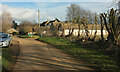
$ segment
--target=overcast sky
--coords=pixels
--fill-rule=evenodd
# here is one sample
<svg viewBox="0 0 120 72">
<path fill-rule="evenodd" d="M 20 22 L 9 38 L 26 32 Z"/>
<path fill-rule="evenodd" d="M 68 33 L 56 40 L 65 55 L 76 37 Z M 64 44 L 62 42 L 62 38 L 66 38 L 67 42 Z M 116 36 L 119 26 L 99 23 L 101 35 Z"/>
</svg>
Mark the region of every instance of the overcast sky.
<svg viewBox="0 0 120 72">
<path fill-rule="evenodd" d="M 76 0 L 72 1 L 74 0 L 68 0 L 70 1 L 66 0 L 67 1 L 59 0 L 60 1 L 56 0 L 33 0 L 35 1 L 31 0 L 27 0 L 27 2 L 25 2 L 21 0 L 18 1 L 14 0 L 2 0 L 2 3 L 0 3 L 0 7 L 2 7 L 2 10 L 0 10 L 0 16 L 1 14 L 1 13 L 5 11 L 10 13 L 14 21 L 15 19 L 18 23 L 19 22 L 23 20 L 35 21 L 34 20 L 37 22 L 38 16 L 37 18 L 38 13 L 37 12 L 39 8 L 40 12 L 40 21 L 43 22 L 45 20 L 51 20 L 55 18 L 57 18 L 61 20 L 62 21 L 64 21 L 66 17 L 66 12 L 67 6 L 70 6 L 70 4 L 77 4 L 84 8 L 84 9 L 89 10 L 93 12 L 99 13 L 104 12 L 106 12 L 108 9 L 109 8 L 114 5 L 111 2 L 111 0 Z"/>
</svg>

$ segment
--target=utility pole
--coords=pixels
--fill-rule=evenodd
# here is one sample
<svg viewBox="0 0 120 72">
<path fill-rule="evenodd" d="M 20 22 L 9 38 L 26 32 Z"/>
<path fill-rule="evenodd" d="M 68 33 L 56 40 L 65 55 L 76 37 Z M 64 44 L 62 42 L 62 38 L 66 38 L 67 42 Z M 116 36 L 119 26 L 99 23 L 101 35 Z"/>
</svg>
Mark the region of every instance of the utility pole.
<svg viewBox="0 0 120 72">
<path fill-rule="evenodd" d="M 40 35 L 41 38 L 42 36 L 42 29 L 40 27 L 40 12 L 38 8 L 38 20 L 39 30 L 38 28 Z"/>
<path fill-rule="evenodd" d="M 38 8 L 38 23 L 40 29 L 40 12 Z"/>
</svg>

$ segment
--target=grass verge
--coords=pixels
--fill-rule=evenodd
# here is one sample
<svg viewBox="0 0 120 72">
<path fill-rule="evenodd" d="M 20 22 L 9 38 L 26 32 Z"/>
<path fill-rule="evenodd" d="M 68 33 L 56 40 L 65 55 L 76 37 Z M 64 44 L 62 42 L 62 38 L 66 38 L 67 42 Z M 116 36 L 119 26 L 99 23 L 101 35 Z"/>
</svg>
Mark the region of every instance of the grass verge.
<svg viewBox="0 0 120 72">
<path fill-rule="evenodd" d="M 17 41 L 12 40 L 11 42 L 11 46 L 7 48 L 2 48 L 2 72 L 7 72 L 12 70 L 16 62 L 20 51 L 19 42 Z"/>
<path fill-rule="evenodd" d="M 42 37 L 38 38 L 38 40 L 39 40 L 46 43 L 56 46 L 57 48 L 62 49 L 67 53 L 71 54 L 72 56 L 80 59 L 84 59 L 85 61 L 90 63 L 91 64 L 96 68 L 96 71 L 105 72 L 118 72 L 120 71 L 118 67 L 118 63 L 116 59 L 117 58 L 111 57 L 105 53 L 105 50 L 101 48 L 102 49 L 97 49 L 97 50 L 94 48 L 88 47 L 84 47 L 81 45 L 79 45 L 75 43 L 70 42 L 68 39 L 65 39 L 53 37 L 44 37 L 40 38 Z"/>
<path fill-rule="evenodd" d="M 12 56 L 12 50 L 9 48 L 11 47 L 7 48 L 2 48 L 2 66 L 7 69 L 11 67 L 10 66 L 14 63 L 14 58 Z"/>
<path fill-rule="evenodd" d="M 18 37 L 23 38 L 39 38 L 39 36 L 35 35 L 27 36 L 29 35 L 21 35 Z"/>
</svg>

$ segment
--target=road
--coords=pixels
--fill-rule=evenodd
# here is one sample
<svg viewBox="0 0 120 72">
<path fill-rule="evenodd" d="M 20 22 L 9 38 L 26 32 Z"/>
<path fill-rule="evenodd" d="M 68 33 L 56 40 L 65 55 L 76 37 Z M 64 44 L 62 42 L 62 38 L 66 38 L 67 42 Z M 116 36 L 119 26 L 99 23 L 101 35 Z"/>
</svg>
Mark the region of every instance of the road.
<svg viewBox="0 0 120 72">
<path fill-rule="evenodd" d="M 15 72 L 17 70 L 94 70 L 89 67 L 91 67 L 90 64 L 88 64 L 81 60 L 77 60 L 76 58 L 72 58 L 70 55 L 63 53 L 65 52 L 61 50 L 53 47 L 54 46 L 51 46 L 45 43 L 43 43 L 39 41 L 37 41 L 33 39 L 19 38 L 15 37 L 14 40 L 18 40 L 20 45 L 20 54 L 17 61 L 15 67 L 14 65 L 13 72 Z"/>
</svg>

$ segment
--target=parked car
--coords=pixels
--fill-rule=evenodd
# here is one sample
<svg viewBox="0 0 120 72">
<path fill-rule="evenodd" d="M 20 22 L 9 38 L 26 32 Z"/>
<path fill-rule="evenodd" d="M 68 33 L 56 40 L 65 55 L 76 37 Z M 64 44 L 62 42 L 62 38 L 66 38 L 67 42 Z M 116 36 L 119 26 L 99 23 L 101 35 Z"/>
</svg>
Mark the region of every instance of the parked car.
<svg viewBox="0 0 120 72">
<path fill-rule="evenodd" d="M 10 42 L 12 38 L 10 34 L 0 33 L 0 48 L 4 47 L 8 47 L 10 44 Z"/>
<path fill-rule="evenodd" d="M 0 34 L 3 33 L 5 32 L 0 32 Z"/>
</svg>

